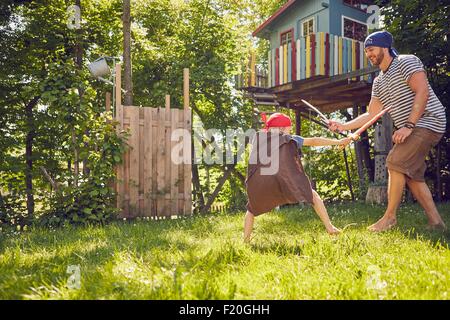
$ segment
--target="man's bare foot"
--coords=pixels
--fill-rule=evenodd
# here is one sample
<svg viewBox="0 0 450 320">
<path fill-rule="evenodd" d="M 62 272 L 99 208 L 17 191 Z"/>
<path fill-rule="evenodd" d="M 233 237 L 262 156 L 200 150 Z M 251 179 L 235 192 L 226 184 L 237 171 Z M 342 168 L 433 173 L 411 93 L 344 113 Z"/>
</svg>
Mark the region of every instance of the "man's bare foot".
<svg viewBox="0 0 450 320">
<path fill-rule="evenodd" d="M 330 225 L 332 226 L 327 228 L 327 233 L 331 235 L 337 235 L 341 233 L 342 232 L 341 230 L 337 228 L 332 225 Z"/>
<path fill-rule="evenodd" d="M 447 227 L 446 227 L 445 223 L 441 222 L 443 223 L 429 224 L 427 225 L 426 229 L 430 231 L 447 231 Z"/>
<path fill-rule="evenodd" d="M 389 230 L 397 224 L 397 221 L 395 217 L 388 217 L 384 216 L 374 224 L 368 227 L 368 230 L 374 232 L 380 232 Z"/>
</svg>

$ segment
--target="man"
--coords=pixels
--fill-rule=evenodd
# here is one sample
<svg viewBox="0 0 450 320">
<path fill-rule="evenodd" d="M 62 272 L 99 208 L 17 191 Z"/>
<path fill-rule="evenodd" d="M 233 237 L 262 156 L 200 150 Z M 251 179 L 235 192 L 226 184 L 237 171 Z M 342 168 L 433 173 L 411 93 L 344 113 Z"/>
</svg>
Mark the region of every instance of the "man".
<svg viewBox="0 0 450 320">
<path fill-rule="evenodd" d="M 432 147 L 438 143 L 446 129 L 446 120 L 444 107 L 429 84 L 422 62 L 415 55 L 399 55 L 392 47 L 393 37 L 388 31 L 381 31 L 370 34 L 365 41 L 365 54 L 373 65 L 379 66 L 380 72 L 373 82 L 372 94 L 368 109 L 368 112 L 345 124 L 331 121 L 329 129 L 341 131 L 355 129 L 360 127 L 384 108 L 392 106 L 390 113 L 396 130 L 393 135 L 392 139 L 395 144 L 387 157 L 386 164 L 389 173 L 388 192 L 388 206 L 383 217 L 368 229 L 375 232 L 389 230 L 397 224 L 396 212 L 400 204 L 404 188 L 406 183 L 414 196 L 425 210 L 428 220 L 428 227 L 432 229 L 447 229 L 435 206 L 431 193 L 424 179 L 424 173 L 426 168 L 425 159 Z"/>
</svg>

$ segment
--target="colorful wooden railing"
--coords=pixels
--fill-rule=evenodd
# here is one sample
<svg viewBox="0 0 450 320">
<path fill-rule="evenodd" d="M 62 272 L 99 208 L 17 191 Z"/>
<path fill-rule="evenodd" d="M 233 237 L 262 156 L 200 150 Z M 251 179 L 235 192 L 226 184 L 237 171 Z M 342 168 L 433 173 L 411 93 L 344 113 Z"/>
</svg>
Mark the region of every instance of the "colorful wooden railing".
<svg viewBox="0 0 450 320">
<path fill-rule="evenodd" d="M 237 87 L 250 87 L 254 86 L 263 87 L 273 87 L 298 80 L 307 79 L 318 75 L 327 76 L 331 76 L 343 74 L 365 68 L 369 66 L 369 62 L 364 53 L 364 49 L 363 42 L 345 38 L 322 32 L 298 39 L 294 42 L 269 50 L 268 55 L 268 67 L 267 74 L 258 70 L 255 66 L 256 56 L 252 53 L 247 67 L 247 71 L 243 77 L 236 77 Z M 352 80 L 361 80 L 372 81 L 372 75 L 364 75 Z M 258 78 L 263 78 L 265 81 L 258 81 Z"/>
</svg>

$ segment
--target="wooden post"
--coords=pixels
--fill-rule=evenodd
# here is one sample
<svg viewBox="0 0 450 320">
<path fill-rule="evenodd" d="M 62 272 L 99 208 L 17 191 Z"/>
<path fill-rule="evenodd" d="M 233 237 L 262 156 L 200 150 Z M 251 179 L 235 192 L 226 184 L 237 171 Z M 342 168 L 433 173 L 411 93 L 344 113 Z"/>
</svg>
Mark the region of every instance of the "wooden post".
<svg viewBox="0 0 450 320">
<path fill-rule="evenodd" d="M 116 130 L 119 134 L 123 129 L 124 124 L 123 123 L 123 109 L 121 103 L 121 64 L 116 64 L 115 69 L 115 106 L 116 114 L 115 112 L 116 119 L 119 123 Z M 116 186 L 117 194 L 116 198 L 117 202 L 117 207 L 120 211 L 119 215 L 123 214 L 122 213 L 124 196 L 124 162 L 116 167 Z"/>
<path fill-rule="evenodd" d="M 392 142 L 391 138 L 392 134 L 392 123 L 388 115 L 384 115 L 382 119 L 382 124 L 376 126 L 375 130 L 374 145 L 375 156 L 374 157 L 375 166 L 374 177 L 374 185 L 369 186 L 366 197 L 366 202 L 381 204 L 387 202 L 387 195 L 388 173 L 385 164 L 388 153 L 392 146 Z"/>
<path fill-rule="evenodd" d="M 110 92 L 106 92 L 106 112 L 109 112 L 111 109 L 111 94 Z"/>
<path fill-rule="evenodd" d="M 170 111 L 170 95 L 165 95 L 165 101 L 166 117 L 167 115 Z"/>
<path fill-rule="evenodd" d="M 296 119 L 295 117 L 296 123 L 296 135 L 301 135 L 301 115 L 299 110 L 295 110 Z"/>
<path fill-rule="evenodd" d="M 118 130 L 123 130 L 123 110 L 121 100 L 121 64 L 116 64 L 115 69 L 115 94 L 116 114 L 117 120 L 120 124 Z"/>
<path fill-rule="evenodd" d="M 183 73 L 183 93 L 184 101 L 183 99 L 184 105 L 184 110 L 189 110 L 190 101 L 189 100 L 189 68 L 184 68 Z"/>
</svg>

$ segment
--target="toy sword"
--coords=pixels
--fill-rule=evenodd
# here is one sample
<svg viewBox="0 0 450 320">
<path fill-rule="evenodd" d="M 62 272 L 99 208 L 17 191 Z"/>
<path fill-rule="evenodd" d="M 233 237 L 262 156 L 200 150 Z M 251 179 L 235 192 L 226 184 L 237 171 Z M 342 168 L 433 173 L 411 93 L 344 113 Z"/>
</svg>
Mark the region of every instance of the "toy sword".
<svg viewBox="0 0 450 320">
<path fill-rule="evenodd" d="M 329 120 L 316 108 L 308 102 L 305 100 L 301 99 L 301 101 L 314 111 L 318 114 L 321 119 L 327 124 L 329 124 Z"/>
<path fill-rule="evenodd" d="M 349 135 L 349 136 L 352 140 L 357 141 L 362 133 L 366 130 L 380 118 L 387 112 L 391 110 L 392 107 L 387 107 L 389 108 L 384 109 L 377 114 L 375 116 L 362 126 L 355 132 Z"/>
<path fill-rule="evenodd" d="M 362 126 L 356 131 L 348 136 L 350 138 L 354 141 L 357 141 L 362 133 L 366 130 L 372 125 L 387 112 L 391 110 L 392 108 L 393 107 L 389 107 L 385 109 L 384 109 L 377 114 L 371 119 Z M 343 145 L 338 146 L 341 150 L 345 148 Z"/>
</svg>

